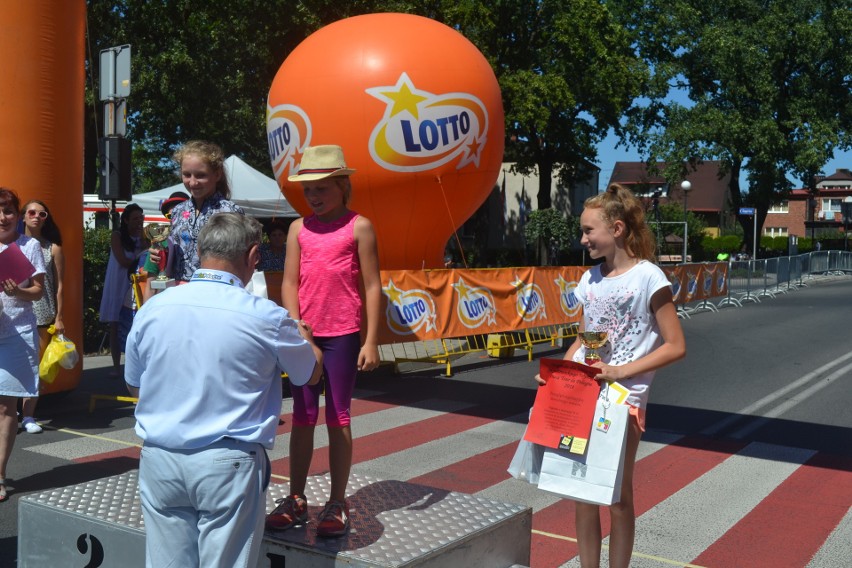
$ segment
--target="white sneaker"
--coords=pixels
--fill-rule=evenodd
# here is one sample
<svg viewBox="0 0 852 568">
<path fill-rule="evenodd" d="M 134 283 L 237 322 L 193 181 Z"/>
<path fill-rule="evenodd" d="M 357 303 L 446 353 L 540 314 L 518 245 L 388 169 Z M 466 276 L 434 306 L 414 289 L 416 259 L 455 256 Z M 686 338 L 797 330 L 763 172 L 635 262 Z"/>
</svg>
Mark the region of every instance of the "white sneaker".
<svg viewBox="0 0 852 568">
<path fill-rule="evenodd" d="M 27 433 L 34 434 L 43 432 L 43 428 L 31 417 L 26 417 L 22 423 L 22 427 Z"/>
</svg>

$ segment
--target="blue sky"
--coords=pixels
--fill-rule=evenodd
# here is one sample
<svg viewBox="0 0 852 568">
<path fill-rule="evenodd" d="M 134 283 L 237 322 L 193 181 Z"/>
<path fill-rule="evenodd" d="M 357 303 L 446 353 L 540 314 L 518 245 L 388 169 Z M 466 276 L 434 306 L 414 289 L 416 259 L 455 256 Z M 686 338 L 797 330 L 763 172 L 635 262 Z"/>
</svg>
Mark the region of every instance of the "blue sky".
<svg viewBox="0 0 852 568">
<path fill-rule="evenodd" d="M 602 191 L 607 186 L 615 164 L 619 161 L 644 161 L 644 156 L 640 155 L 636 149 L 623 147 L 615 148 L 618 139 L 611 133 L 598 147 L 599 156 L 597 165 L 601 168 L 599 184 Z M 836 152 L 834 158 L 823 167 L 823 174 L 830 175 L 840 168 L 852 169 L 852 151 Z M 741 178 L 741 187 L 744 191 L 747 187 L 745 174 Z M 796 189 L 802 187 L 801 180 L 794 179 Z"/>
</svg>

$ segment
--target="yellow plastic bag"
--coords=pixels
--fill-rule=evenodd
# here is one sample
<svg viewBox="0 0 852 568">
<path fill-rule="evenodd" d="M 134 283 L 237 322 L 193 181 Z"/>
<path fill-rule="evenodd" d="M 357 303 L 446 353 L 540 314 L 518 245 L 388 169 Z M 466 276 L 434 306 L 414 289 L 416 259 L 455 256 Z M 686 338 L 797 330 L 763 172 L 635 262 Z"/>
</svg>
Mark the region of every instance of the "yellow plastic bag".
<svg viewBox="0 0 852 568">
<path fill-rule="evenodd" d="M 54 381 L 59 371 L 60 367 L 70 369 L 74 367 L 79 360 L 79 355 L 74 344 L 63 335 L 53 335 L 48 345 L 45 350 L 39 365 L 39 375 L 41 379 L 49 383 Z M 53 334 L 55 330 L 52 325 L 48 330 L 49 333 Z"/>
</svg>

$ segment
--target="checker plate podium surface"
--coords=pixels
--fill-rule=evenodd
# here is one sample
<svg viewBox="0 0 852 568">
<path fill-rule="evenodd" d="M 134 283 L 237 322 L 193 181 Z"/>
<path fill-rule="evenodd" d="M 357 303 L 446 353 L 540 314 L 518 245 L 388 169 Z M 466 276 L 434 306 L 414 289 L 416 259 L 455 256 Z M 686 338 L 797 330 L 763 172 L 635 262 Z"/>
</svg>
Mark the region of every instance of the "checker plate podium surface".
<svg viewBox="0 0 852 568">
<path fill-rule="evenodd" d="M 138 472 L 134 470 L 127 473 L 20 497 L 18 512 L 18 566 L 22 568 L 42 568 L 48 566 L 97 566 L 101 568 L 118 568 L 143 567 L 145 546 L 143 521 L 138 496 Z"/>
<path fill-rule="evenodd" d="M 287 530 L 266 532 L 259 566 L 274 568 L 286 566 L 280 558 L 294 561 L 286 565 L 309 568 L 335 566 L 388 567 L 436 567 L 463 566 L 467 568 L 505 568 L 516 564 L 529 565 L 532 511 L 528 506 L 498 502 L 466 494 L 398 481 L 379 480 L 354 473 L 350 476 L 348 488 L 351 528 L 347 536 L 335 538 L 317 538 L 316 533 L 316 518 L 329 494 L 329 475 L 309 478 L 306 490 L 309 506 L 308 525 Z M 267 493 L 267 510 L 272 510 L 275 499 L 287 496 L 288 484 L 271 485 Z"/>
<path fill-rule="evenodd" d="M 314 567 L 412 567 L 425 568 L 454 566 L 496 568 L 529 564 L 532 511 L 529 507 L 492 501 L 474 496 L 398 481 L 382 480 L 351 474 L 348 487 L 352 531 L 347 536 L 330 539 L 316 538 L 316 517 L 328 495 L 329 476 L 308 478 L 309 521 L 307 525 L 281 532 L 266 531 L 257 568 Z M 25 496 L 19 500 L 18 565 L 23 568 L 31 567 L 84 565 L 94 559 L 100 568 L 144 566 L 144 525 L 138 495 L 138 471 L 134 470 L 123 474 Z M 288 484 L 272 484 L 267 493 L 267 511 L 273 510 L 275 499 L 286 496 Z"/>
</svg>

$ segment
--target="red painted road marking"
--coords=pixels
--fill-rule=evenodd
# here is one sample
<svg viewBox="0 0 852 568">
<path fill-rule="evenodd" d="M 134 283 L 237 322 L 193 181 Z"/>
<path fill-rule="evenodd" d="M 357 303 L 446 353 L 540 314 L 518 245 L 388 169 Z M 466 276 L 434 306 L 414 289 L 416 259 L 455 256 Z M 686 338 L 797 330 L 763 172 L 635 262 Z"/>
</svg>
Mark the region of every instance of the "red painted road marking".
<svg viewBox="0 0 852 568">
<path fill-rule="evenodd" d="M 694 437 L 688 437 L 670 444 L 637 462 L 634 473 L 634 506 L 637 517 L 688 485 L 745 447 L 747 443 Z M 576 529 L 573 503 L 566 499 L 534 514 L 533 523 L 534 530 L 576 538 Z M 578 554 L 577 544 L 534 534 L 531 564 L 537 568 L 554 568 L 560 566 Z M 602 536 L 607 536 L 610 531 L 609 515 L 602 506 L 601 522 Z"/>
<path fill-rule="evenodd" d="M 491 407 L 482 405 L 469 408 L 460 413 L 447 413 L 388 430 L 357 438 L 354 442 L 353 463 L 359 463 L 385 456 L 487 424 L 509 417 Z M 318 475 L 328 471 L 328 451 L 315 451 L 308 475 Z M 279 475 L 289 475 L 289 456 L 272 462 L 272 473 Z"/>
<path fill-rule="evenodd" d="M 518 443 L 514 442 L 478 454 L 445 467 L 409 480 L 413 483 L 470 494 L 478 492 L 506 480 L 507 476 L 506 469 L 514 454 Z"/>
<path fill-rule="evenodd" d="M 710 566 L 746 566 L 750 568 L 788 566 L 806 566 L 848 511 L 852 503 L 852 458 L 817 454 L 796 470 L 742 519 L 694 560 L 695 564 Z"/>
</svg>

